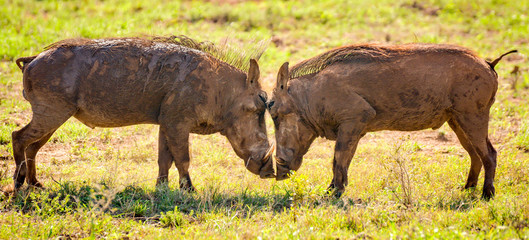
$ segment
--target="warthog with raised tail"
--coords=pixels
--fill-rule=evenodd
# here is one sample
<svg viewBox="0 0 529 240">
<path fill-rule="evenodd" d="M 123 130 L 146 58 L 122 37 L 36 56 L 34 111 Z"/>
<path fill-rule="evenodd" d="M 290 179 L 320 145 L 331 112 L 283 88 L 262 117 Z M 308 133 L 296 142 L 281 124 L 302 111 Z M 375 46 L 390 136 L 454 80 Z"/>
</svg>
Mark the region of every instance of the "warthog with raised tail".
<svg viewBox="0 0 529 240">
<path fill-rule="evenodd" d="M 456 134 L 462 145 L 470 155 L 471 165 L 465 188 L 476 187 L 482 165 L 486 171 L 482 197 L 488 199 L 494 196 L 495 190 L 493 184 L 496 166 L 496 152 L 488 137 L 489 112 L 493 103 L 498 84 L 494 67 L 505 54 L 491 62 L 486 62 L 465 48 L 449 45 L 418 44 L 406 45 L 355 45 L 338 48 L 302 62 L 289 69 L 287 62 L 280 68 L 272 98 L 268 104 L 269 111 L 274 121 L 277 146 L 277 180 L 288 178 L 289 171 L 299 169 L 304 155 L 315 138 L 322 137 L 336 141 L 333 163 L 333 178 L 329 187 L 338 197 L 343 193 L 348 181 L 348 169 L 360 138 L 368 132 L 386 130 L 414 131 L 428 128 L 437 129 L 447 122 Z"/>
<path fill-rule="evenodd" d="M 21 58 L 16 61 L 23 72 L 24 97 L 31 103 L 33 117 L 30 123 L 12 134 L 13 153 L 16 164 L 14 179 L 15 190 L 21 187 L 25 179 L 30 186 L 42 186 L 36 178 L 35 157 L 38 151 L 64 122 L 73 116 L 90 127 L 117 127 L 138 124 L 160 124 L 158 158 L 159 171 L 157 184 L 167 182 L 169 169 L 174 163 L 178 169 L 181 189 L 194 190 L 188 171 L 190 161 L 188 137 L 190 133 L 209 134 L 218 132 L 227 137 L 237 155 L 243 159 L 247 169 L 263 178 L 274 177 L 273 162 L 270 155 L 272 151 L 267 138 L 264 120 L 265 104 L 267 97 L 258 80 L 260 73 L 256 60 L 242 61 L 251 57 L 242 56 L 235 60 L 233 54 L 218 54 L 227 52 L 211 44 L 200 43 L 183 36 L 164 37 L 98 39 L 75 39 L 65 40 L 52 44 L 37 56 Z M 255 57 L 259 57 L 263 52 L 260 48 Z"/>
</svg>

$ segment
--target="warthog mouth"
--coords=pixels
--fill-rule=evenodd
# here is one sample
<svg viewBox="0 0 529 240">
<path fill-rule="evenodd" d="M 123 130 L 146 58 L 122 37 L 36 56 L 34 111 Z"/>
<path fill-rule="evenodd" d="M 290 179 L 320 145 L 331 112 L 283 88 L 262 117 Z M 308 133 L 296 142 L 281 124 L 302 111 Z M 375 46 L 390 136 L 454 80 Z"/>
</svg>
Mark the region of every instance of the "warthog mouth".
<svg viewBox="0 0 529 240">
<path fill-rule="evenodd" d="M 273 166 L 273 164 L 272 155 L 275 149 L 275 143 L 273 143 L 266 152 L 262 158 L 260 158 L 262 164 L 259 165 L 258 163 L 259 162 L 254 160 L 253 156 L 249 157 L 246 163 L 246 168 L 251 172 L 259 176 L 264 179 L 267 178 L 274 178 L 275 176 L 275 172 Z"/>
<path fill-rule="evenodd" d="M 268 178 L 272 178 L 276 177 L 275 174 L 273 166 L 273 160 L 272 155 L 275 150 L 275 142 L 273 142 L 269 149 L 267 151 L 263 158 L 262 158 L 265 162 L 261 168 L 260 171 L 260 178 L 264 179 Z"/>
<path fill-rule="evenodd" d="M 276 180 L 281 181 L 279 180 L 284 180 L 288 178 L 289 178 L 290 169 L 286 163 L 286 161 L 281 158 L 276 156 L 276 165 L 277 171 Z"/>
</svg>

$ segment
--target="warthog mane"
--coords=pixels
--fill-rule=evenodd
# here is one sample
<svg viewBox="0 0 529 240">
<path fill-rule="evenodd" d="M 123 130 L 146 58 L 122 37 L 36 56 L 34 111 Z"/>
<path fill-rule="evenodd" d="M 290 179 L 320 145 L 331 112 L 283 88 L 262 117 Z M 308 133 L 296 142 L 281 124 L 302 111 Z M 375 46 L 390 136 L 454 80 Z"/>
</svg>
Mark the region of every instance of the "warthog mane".
<svg viewBox="0 0 529 240">
<path fill-rule="evenodd" d="M 393 58 L 416 53 L 420 53 L 437 52 L 442 51 L 448 53 L 465 53 L 474 55 L 470 50 L 454 45 L 443 45 L 443 48 L 439 48 L 440 45 L 422 44 L 387 45 L 383 44 L 359 44 L 341 47 L 330 50 L 314 57 L 301 62 L 292 67 L 289 72 L 289 78 L 292 79 L 320 72 L 327 67 L 338 62 L 363 62 L 367 63 L 372 62 L 382 62 L 387 61 Z"/>
<path fill-rule="evenodd" d="M 156 47 L 157 44 L 175 44 L 173 45 L 200 51 L 210 55 L 217 59 L 222 61 L 242 71 L 247 72 L 249 68 L 249 59 L 259 59 L 267 48 L 268 41 L 259 41 L 247 49 L 241 49 L 232 46 L 225 42 L 219 45 L 216 45 L 208 41 L 201 42 L 184 35 L 177 36 L 174 35 L 170 36 L 149 36 L 139 37 L 117 38 L 92 39 L 84 38 L 79 38 L 67 39 L 56 42 L 44 48 L 47 50 L 64 47 L 75 47 L 80 46 L 88 48 L 93 47 L 98 50 L 102 45 L 113 46 L 119 45 L 125 47 L 129 46 L 152 47 Z"/>
</svg>

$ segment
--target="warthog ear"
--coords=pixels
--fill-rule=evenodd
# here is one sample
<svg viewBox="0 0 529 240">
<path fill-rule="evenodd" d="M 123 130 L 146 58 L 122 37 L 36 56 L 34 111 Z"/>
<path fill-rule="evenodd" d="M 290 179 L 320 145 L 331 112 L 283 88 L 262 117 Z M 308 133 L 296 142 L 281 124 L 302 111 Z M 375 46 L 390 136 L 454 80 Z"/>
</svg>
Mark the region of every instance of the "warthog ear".
<svg viewBox="0 0 529 240">
<path fill-rule="evenodd" d="M 285 62 L 281 67 L 278 73 L 276 87 L 277 90 L 282 90 L 286 89 L 287 83 L 289 79 L 289 63 L 287 62 Z"/>
<path fill-rule="evenodd" d="M 260 74 L 260 72 L 258 64 L 256 60 L 254 59 L 250 59 L 250 67 L 248 71 L 247 82 L 249 87 L 250 86 L 259 86 L 258 82 Z"/>
</svg>

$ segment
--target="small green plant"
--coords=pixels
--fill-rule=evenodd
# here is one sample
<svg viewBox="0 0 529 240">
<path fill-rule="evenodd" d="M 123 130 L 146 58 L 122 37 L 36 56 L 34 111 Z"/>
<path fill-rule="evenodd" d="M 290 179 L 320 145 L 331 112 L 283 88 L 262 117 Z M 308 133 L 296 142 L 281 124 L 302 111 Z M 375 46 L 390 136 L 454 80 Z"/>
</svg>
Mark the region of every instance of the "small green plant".
<svg viewBox="0 0 529 240">
<path fill-rule="evenodd" d="M 71 203 L 72 199 L 70 195 L 60 196 L 53 196 L 46 192 L 31 192 L 29 196 L 32 200 L 31 201 L 32 208 L 34 212 L 40 216 L 44 217 L 48 217 L 53 216 L 59 214 L 67 214 L 73 210 Z"/>
<path fill-rule="evenodd" d="M 183 214 L 179 211 L 178 210 L 178 206 L 175 206 L 174 210 L 163 213 L 161 213 L 160 220 L 160 224 L 164 227 L 180 227 L 186 224 L 186 220 Z"/>
<path fill-rule="evenodd" d="M 111 188 L 104 185 L 95 185 L 93 193 L 92 191 L 91 200 L 91 211 L 97 214 L 100 214 L 105 212 L 110 209 L 112 205 L 111 205 L 113 200 L 116 196 L 117 189 Z"/>
<path fill-rule="evenodd" d="M 286 194 L 291 202 L 291 207 L 311 202 L 322 197 L 325 193 L 325 188 L 320 185 L 315 185 L 313 181 L 309 180 L 308 176 L 303 174 L 297 173 L 295 171 L 291 171 L 289 175 L 289 179 L 285 180 L 285 190 Z"/>
</svg>

